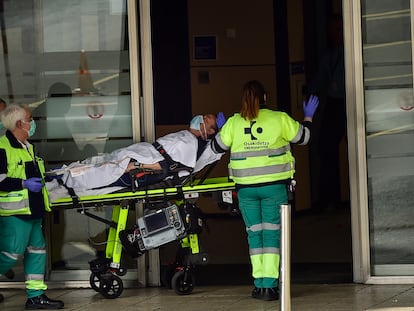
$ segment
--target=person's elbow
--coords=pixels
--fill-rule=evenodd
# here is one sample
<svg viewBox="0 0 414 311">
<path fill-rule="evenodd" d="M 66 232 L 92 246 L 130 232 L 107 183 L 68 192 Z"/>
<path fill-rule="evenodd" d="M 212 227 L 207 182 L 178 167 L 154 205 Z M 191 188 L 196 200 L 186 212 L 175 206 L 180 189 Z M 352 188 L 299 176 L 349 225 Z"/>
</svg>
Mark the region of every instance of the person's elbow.
<svg viewBox="0 0 414 311">
<path fill-rule="evenodd" d="M 304 121 L 300 128 L 300 129 L 297 136 L 291 141 L 294 144 L 301 145 L 305 145 L 309 143 L 311 139 L 311 134 L 312 122 L 308 121 Z"/>
<path fill-rule="evenodd" d="M 214 153 L 219 154 L 220 154 L 224 153 L 230 149 L 222 143 L 221 139 L 218 133 L 212 140 L 211 144 L 211 148 Z"/>
</svg>

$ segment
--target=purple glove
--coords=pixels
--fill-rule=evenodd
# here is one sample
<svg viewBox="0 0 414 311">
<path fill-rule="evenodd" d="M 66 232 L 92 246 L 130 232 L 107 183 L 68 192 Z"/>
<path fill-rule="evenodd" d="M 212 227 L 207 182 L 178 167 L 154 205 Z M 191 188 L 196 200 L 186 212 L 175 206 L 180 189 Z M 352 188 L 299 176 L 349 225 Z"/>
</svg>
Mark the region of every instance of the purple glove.
<svg viewBox="0 0 414 311">
<path fill-rule="evenodd" d="M 44 185 L 42 182 L 42 178 L 37 177 L 33 177 L 23 181 L 23 185 L 25 189 L 26 187 L 29 191 L 36 192 L 40 192 Z"/>
<path fill-rule="evenodd" d="M 216 123 L 219 129 L 221 129 L 225 123 L 226 121 L 226 119 L 223 112 L 220 112 L 217 114 Z"/>
<path fill-rule="evenodd" d="M 313 116 L 319 104 L 319 100 L 317 96 L 315 95 L 311 95 L 307 102 L 304 102 L 303 105 L 304 116 L 306 117 L 313 118 Z"/>
</svg>

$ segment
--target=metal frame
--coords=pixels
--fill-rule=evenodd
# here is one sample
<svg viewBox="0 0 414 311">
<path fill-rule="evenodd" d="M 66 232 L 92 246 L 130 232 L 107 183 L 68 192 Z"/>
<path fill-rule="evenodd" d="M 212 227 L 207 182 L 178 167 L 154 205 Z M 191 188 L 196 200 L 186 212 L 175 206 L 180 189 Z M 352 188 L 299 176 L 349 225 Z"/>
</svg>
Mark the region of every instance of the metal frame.
<svg viewBox="0 0 414 311">
<path fill-rule="evenodd" d="M 130 45 L 131 102 L 132 106 L 133 137 L 134 141 L 151 141 L 155 140 L 154 108 L 153 95 L 152 47 L 151 40 L 151 19 L 150 0 L 141 0 L 138 2 L 134 0 L 127 0 L 128 12 L 128 25 Z M 138 259 L 138 280 L 145 285 L 156 286 L 160 285 L 159 254 L 159 250 L 152 250 L 146 255 Z M 142 204 L 137 204 L 136 209 L 138 216 L 142 210 Z M 138 58 L 141 54 L 141 59 Z"/>
<path fill-rule="evenodd" d="M 343 1 L 344 34 L 346 86 L 348 129 L 348 143 L 351 213 L 353 257 L 353 278 L 355 283 L 378 284 L 414 284 L 414 276 L 398 276 L 398 271 L 403 266 L 397 265 L 390 265 L 389 270 L 394 272 L 397 276 L 372 276 L 370 250 L 368 191 L 366 148 L 365 113 L 362 51 L 363 47 L 361 29 L 361 13 L 360 0 Z M 414 0 L 410 0 L 411 21 L 414 15 Z M 411 27 L 411 36 L 413 36 L 414 26 L 412 20 Z M 411 55 L 414 60 L 414 48 Z"/>
<path fill-rule="evenodd" d="M 135 142 L 140 140 L 141 132 L 140 107 L 140 94 L 141 90 L 140 83 L 140 73 L 139 50 L 138 31 L 137 12 L 136 1 L 132 0 L 127 1 L 128 26 L 129 48 L 130 72 L 131 94 L 131 103 L 133 134 L 133 141 Z"/>
<path fill-rule="evenodd" d="M 347 111 L 348 145 L 349 169 L 352 236 L 353 258 L 353 280 L 358 283 L 363 283 L 368 281 L 370 274 L 369 222 L 368 213 L 368 196 L 367 183 L 366 152 L 364 106 L 364 90 L 362 52 L 361 13 L 360 0 L 355 0 L 351 1 L 343 1 L 344 38 L 345 58 L 345 71 Z"/>
</svg>

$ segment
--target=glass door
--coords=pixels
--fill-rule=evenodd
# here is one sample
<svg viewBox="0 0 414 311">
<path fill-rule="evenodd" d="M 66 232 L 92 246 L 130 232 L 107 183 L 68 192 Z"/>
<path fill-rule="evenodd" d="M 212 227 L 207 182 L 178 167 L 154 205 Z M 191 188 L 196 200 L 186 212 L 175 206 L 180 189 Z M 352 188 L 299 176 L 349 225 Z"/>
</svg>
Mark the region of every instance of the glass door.
<svg viewBox="0 0 414 311">
<path fill-rule="evenodd" d="M 362 0 L 361 6 L 362 48 L 365 115 L 367 180 L 368 190 L 368 210 L 370 257 L 370 273 L 372 277 L 405 276 L 414 276 L 414 254 L 413 250 L 414 238 L 414 198 L 412 191 L 414 184 L 414 111 L 412 49 L 412 16 L 409 0 L 398 0 L 376 1 Z"/>
<path fill-rule="evenodd" d="M 44 0 L 25 1 L 21 0 L 2 1 L 2 32 L 0 72 L 0 97 L 6 99 L 8 103 L 25 103 L 31 107 L 37 124 L 37 130 L 32 140 L 39 156 L 44 159 L 47 168 L 53 168 L 129 145 L 133 142 L 133 109 L 137 112 L 134 116 L 139 118 L 139 109 L 132 107 L 130 71 L 130 56 L 128 30 L 127 0 L 90 0 L 86 1 Z M 51 280 L 89 280 L 89 268 L 88 261 L 101 255 L 105 247 L 107 225 L 91 219 L 72 210 L 53 210 L 48 220 L 48 233 L 50 237 L 49 251 L 51 262 Z M 111 208 L 102 207 L 93 211 L 99 216 L 110 219 Z M 17 280 L 24 280 L 17 266 Z M 136 261 L 131 261 L 128 268 L 136 268 Z"/>
</svg>

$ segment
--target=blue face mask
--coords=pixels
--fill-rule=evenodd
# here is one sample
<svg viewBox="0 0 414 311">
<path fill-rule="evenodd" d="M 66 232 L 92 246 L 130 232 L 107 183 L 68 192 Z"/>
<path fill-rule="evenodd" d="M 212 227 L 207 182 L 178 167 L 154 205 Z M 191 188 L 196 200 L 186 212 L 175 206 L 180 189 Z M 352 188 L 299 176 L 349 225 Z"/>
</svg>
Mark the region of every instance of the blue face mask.
<svg viewBox="0 0 414 311">
<path fill-rule="evenodd" d="M 26 132 L 28 133 L 28 137 L 32 137 L 34 135 L 36 128 L 36 124 L 34 120 L 31 120 L 30 123 L 30 126 L 29 130 Z M 22 121 L 22 122 L 27 123 L 29 123 L 29 122 L 27 122 L 23 120 Z"/>
<path fill-rule="evenodd" d="M 30 124 L 30 128 L 28 132 L 29 137 L 32 137 L 34 134 L 36 130 L 36 124 L 34 120 L 31 120 Z"/>
<path fill-rule="evenodd" d="M 0 122 L 0 130 L 4 129 L 4 124 L 3 126 L 2 122 Z"/>
<path fill-rule="evenodd" d="M 193 118 L 190 123 L 190 128 L 197 130 L 200 130 L 200 124 L 203 123 L 204 123 L 203 116 L 201 115 L 197 115 L 194 117 Z"/>
<path fill-rule="evenodd" d="M 207 138 L 207 132 L 206 127 L 204 123 L 204 120 L 203 115 L 197 115 L 191 120 L 190 124 L 190 128 L 196 130 L 200 131 L 201 135 L 201 136 L 205 141 Z M 202 123 L 202 127 L 201 125 Z"/>
</svg>

